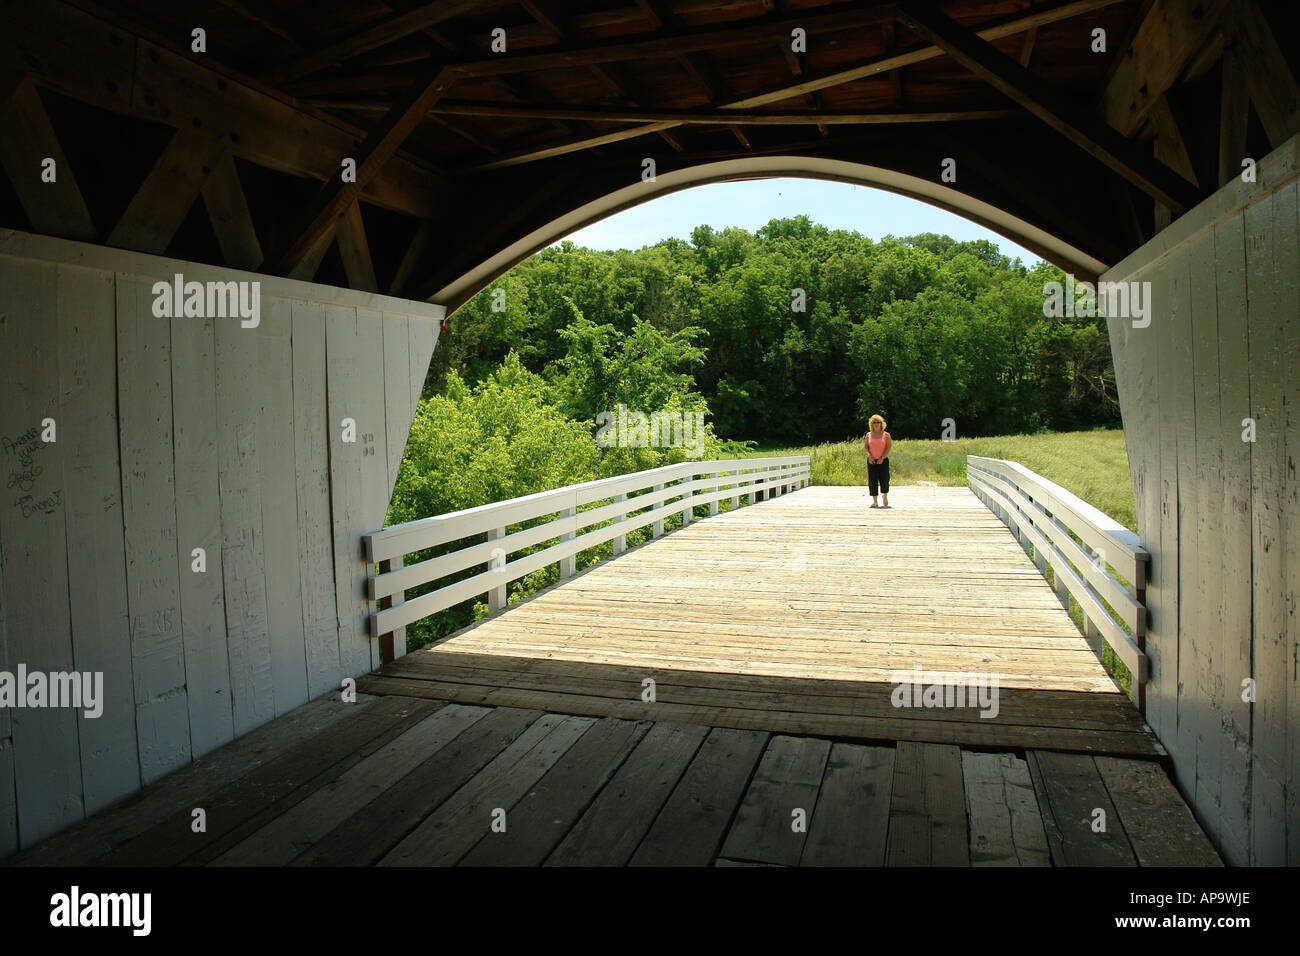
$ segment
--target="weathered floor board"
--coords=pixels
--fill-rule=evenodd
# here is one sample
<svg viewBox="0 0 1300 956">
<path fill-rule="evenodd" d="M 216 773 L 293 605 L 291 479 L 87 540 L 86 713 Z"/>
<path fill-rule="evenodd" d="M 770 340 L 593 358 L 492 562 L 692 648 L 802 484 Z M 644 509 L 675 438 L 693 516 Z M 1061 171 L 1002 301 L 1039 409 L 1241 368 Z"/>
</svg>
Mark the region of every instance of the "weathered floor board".
<svg viewBox="0 0 1300 956">
<path fill-rule="evenodd" d="M 168 777 L 133 798 L 6 862 L 14 864 L 536 866 L 1218 865 L 1220 860 L 1166 774 L 1159 745 L 1095 659 L 1042 578 L 1002 526 L 956 491 L 895 492 L 898 508 L 867 515 L 855 489 L 811 489 L 691 525 L 577 577 L 362 680 L 356 704 L 329 693 Z M 895 707 L 891 675 L 916 665 L 926 672 L 971 670 L 999 675 L 998 716 L 982 718 L 979 707 Z M 206 831 L 193 831 L 194 809 L 205 809 Z M 891 563 L 871 550 L 887 538 Z M 928 538 L 952 534 L 941 553 Z M 905 509 L 928 507 L 924 522 Z"/>
<path fill-rule="evenodd" d="M 293 733 L 263 736 L 255 750 L 236 742 L 141 794 L 128 805 L 93 817 L 77 828 L 77 839 L 58 838 L 8 861 L 15 864 L 203 865 L 612 866 L 1220 865 L 1219 859 L 1157 761 L 1037 751 L 1026 754 L 964 751 L 953 745 L 903 741 L 887 746 L 696 725 L 550 714 L 509 707 L 483 708 L 410 697 L 363 698 L 356 704 L 314 702 L 282 718 Z M 208 831 L 196 834 L 190 826 L 196 806 L 206 810 Z M 1098 806 L 1106 811 L 1105 829 L 1092 828 Z"/>
</svg>

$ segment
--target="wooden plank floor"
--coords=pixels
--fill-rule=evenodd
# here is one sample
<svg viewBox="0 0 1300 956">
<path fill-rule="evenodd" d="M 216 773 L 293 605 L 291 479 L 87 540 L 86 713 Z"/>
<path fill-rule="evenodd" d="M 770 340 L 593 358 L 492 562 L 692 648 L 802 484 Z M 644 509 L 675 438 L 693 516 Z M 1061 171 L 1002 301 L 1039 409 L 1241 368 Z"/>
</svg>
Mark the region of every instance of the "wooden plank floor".
<svg viewBox="0 0 1300 956">
<path fill-rule="evenodd" d="M 610 716 L 886 742 L 906 740 L 996 748 L 1071 750 L 1098 754 L 1160 756 L 1160 745 L 1094 654 L 1053 591 L 1005 526 L 966 488 L 895 488 L 890 509 L 870 509 L 866 488 L 812 487 L 693 523 L 540 593 L 429 648 L 409 655 L 361 684 L 365 691 L 601 717 Z M 924 685 L 945 683 L 924 675 L 969 674 L 998 681 L 997 712 L 977 707 L 895 707 L 892 698 L 900 671 L 910 677 L 919 666 Z M 655 700 L 643 700 L 652 680 Z"/>
<path fill-rule="evenodd" d="M 875 866 L 1222 865 L 1157 760 L 1031 750 L 1026 753 L 969 751 L 954 745 L 903 741 L 891 746 L 671 722 L 583 716 L 361 694 L 355 704 L 340 703 L 336 694 L 313 702 L 153 785 L 132 799 L 5 862 L 18 865 L 405 866 L 692 866 L 725 865 Z M 204 808 L 206 829 L 195 833 L 194 808 Z M 1107 813 L 1105 830 L 1094 830 L 1095 807 Z"/>
<path fill-rule="evenodd" d="M 965 489 L 895 489 L 896 509 L 869 511 L 861 489 L 808 489 L 692 524 L 564 583 L 361 681 L 357 703 L 328 695 L 273 721 L 110 809 L 6 862 L 21 865 L 476 865 L 480 866 L 687 865 L 1219 865 L 1219 858 L 1166 774 L 1159 745 L 1099 664 L 1032 564 L 1002 525 Z M 998 716 L 984 719 L 976 708 L 894 708 L 891 677 L 916 665 L 928 672 L 976 671 L 999 674 Z M 194 808 L 204 808 L 206 828 L 195 833 Z"/>
</svg>

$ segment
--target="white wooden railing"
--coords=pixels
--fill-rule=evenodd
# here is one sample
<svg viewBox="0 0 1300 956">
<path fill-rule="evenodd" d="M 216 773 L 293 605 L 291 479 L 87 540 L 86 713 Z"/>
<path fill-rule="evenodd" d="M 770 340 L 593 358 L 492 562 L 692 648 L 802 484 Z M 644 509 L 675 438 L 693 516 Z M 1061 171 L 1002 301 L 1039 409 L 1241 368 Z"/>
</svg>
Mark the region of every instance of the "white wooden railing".
<svg viewBox="0 0 1300 956">
<path fill-rule="evenodd" d="M 627 533 L 651 524 L 654 538 L 664 533 L 664 517 L 681 513 L 684 525 L 692 520 L 695 507 L 708 505 L 711 515 L 718 513 L 719 502 L 729 498 L 734 509 L 747 497 L 750 503 L 808 485 L 810 473 L 810 456 L 783 457 L 687 462 L 579 484 L 396 525 L 363 536 L 364 553 L 371 572 L 367 584 L 371 605 L 370 632 L 385 651 L 385 660 L 400 657 L 405 650 L 404 627 L 471 598 L 486 594 L 492 612 L 506 607 L 508 583 L 550 564 L 559 564 L 561 579 L 574 574 L 576 553 L 612 540 L 614 556 L 625 551 Z M 486 535 L 450 552 L 405 566 L 404 558 L 412 553 Z M 478 573 L 406 600 L 405 592 L 476 567 L 484 566 Z M 555 538 L 555 544 L 511 560 L 511 555 Z M 510 527 L 547 516 L 549 520 L 513 532 Z M 609 502 L 582 511 L 583 506 L 604 501 Z"/>
<path fill-rule="evenodd" d="M 976 456 L 967 456 L 967 477 L 972 491 L 1007 524 L 1044 574 L 1049 563 L 1053 569 L 1055 591 L 1068 609 L 1071 594 L 1082 609 L 1085 636 L 1100 657 L 1103 638 L 1132 674 L 1133 702 L 1142 710 L 1144 706 L 1144 686 L 1149 677 L 1148 659 L 1144 649 L 1148 614 L 1144 602 L 1150 555 L 1140 544 L 1138 536 L 1072 493 L 1015 462 Z M 1110 568 L 1128 580 L 1127 585 L 1112 574 Z"/>
</svg>

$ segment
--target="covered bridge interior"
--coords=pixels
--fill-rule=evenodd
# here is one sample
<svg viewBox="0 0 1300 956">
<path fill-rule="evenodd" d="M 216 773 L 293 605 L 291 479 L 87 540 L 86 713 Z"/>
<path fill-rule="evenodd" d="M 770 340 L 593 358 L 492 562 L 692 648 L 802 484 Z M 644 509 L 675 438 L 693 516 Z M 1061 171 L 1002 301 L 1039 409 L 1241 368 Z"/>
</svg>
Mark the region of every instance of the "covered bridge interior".
<svg viewBox="0 0 1300 956">
<path fill-rule="evenodd" d="M 1150 282 L 1150 325 L 1113 314 L 1109 323 L 1143 546 L 1151 553 L 1144 718 L 1166 753 L 1173 778 L 1222 858 L 1234 864 L 1300 862 L 1300 699 L 1296 605 L 1296 362 L 1300 354 L 1300 244 L 1297 229 L 1300 40 L 1288 26 L 1289 3 L 1258 0 L 910 0 L 882 3 L 823 0 L 385 0 L 221 0 L 194 6 L 151 0 L 0 0 L 0 351 L 8 489 L 0 507 L 0 671 L 103 671 L 104 713 L 0 708 L 0 855 L 31 847 L 382 663 L 370 630 L 362 536 L 381 528 L 431 354 L 452 312 L 515 263 L 581 225 L 669 191 L 714 181 L 794 174 L 869 184 L 928 201 L 988 226 L 1085 281 Z M 161 314 L 156 282 L 260 283 L 257 319 L 176 313 Z"/>
</svg>

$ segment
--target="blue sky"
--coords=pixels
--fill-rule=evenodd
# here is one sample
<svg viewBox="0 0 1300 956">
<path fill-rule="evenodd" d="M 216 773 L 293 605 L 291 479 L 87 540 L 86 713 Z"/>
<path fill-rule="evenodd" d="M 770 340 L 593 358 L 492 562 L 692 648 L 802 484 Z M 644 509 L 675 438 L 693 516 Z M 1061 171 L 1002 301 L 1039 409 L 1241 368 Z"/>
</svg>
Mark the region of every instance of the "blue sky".
<svg viewBox="0 0 1300 956">
<path fill-rule="evenodd" d="M 574 243 L 596 249 L 637 249 L 672 236 L 688 240 L 694 227 L 704 223 L 719 229 L 735 225 L 753 232 L 772 219 L 807 214 L 813 221 L 831 228 L 850 229 L 877 240 L 886 235 L 904 236 L 927 232 L 949 235 L 959 240 L 986 239 L 996 244 L 1005 255 L 1031 266 L 1039 257 L 1006 239 L 972 222 L 928 204 L 869 187 L 807 179 L 781 178 L 756 181 L 702 185 L 654 199 L 566 236 Z"/>
</svg>

